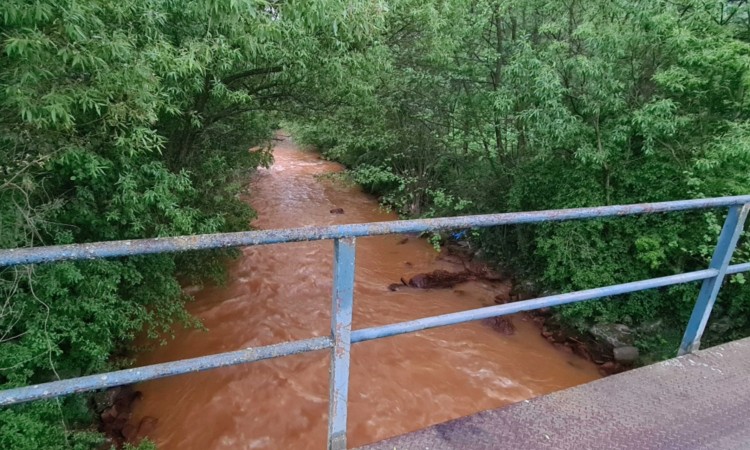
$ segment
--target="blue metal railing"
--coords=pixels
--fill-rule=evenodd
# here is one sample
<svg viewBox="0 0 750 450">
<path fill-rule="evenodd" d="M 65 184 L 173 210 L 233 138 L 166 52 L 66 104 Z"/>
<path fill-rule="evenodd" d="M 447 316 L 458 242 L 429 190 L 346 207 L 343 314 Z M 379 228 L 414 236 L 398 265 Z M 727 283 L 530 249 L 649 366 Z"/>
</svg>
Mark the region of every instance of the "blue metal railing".
<svg viewBox="0 0 750 450">
<path fill-rule="evenodd" d="M 0 250 L 0 267 L 68 260 L 81 260 L 194 250 L 318 240 L 334 240 L 334 283 L 332 299 L 331 332 L 329 336 L 265 346 L 146 366 L 0 391 L 0 406 L 4 406 L 128 384 L 324 349 L 331 349 L 328 449 L 346 449 L 346 430 L 350 351 L 352 343 L 548 307 L 697 281 L 703 281 L 700 292 L 678 352 L 680 355 L 697 350 L 714 303 L 726 275 L 750 271 L 750 263 L 729 265 L 750 208 L 750 196 L 741 196 L 628 205 L 512 213 L 373 223 L 176 237 L 4 250 Z M 694 210 L 710 208 L 730 208 L 709 266 L 703 270 L 609 286 L 419 319 L 400 323 L 355 330 L 351 330 L 354 283 L 355 237 L 466 228 L 480 228 L 497 226 Z"/>
</svg>

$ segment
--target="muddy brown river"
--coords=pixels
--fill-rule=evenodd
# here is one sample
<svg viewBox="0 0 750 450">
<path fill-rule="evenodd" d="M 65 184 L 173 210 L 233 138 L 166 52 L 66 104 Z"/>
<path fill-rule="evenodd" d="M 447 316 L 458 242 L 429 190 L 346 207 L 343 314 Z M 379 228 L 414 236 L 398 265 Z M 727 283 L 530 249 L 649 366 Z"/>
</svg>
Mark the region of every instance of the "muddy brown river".
<svg viewBox="0 0 750 450">
<path fill-rule="evenodd" d="M 599 378 L 595 365 L 556 349 L 540 336 L 538 327 L 523 314 L 512 317 L 517 333 L 507 337 L 484 323 L 470 323 L 356 344 L 352 348 L 349 398 L 348 443 L 354 447 L 472 413 L 502 406 Z M 144 396 L 134 409 L 134 423 L 147 416 L 159 419 L 150 437 L 163 450 L 208 449 L 325 449 L 327 432 L 329 352 L 317 352 L 154 381 L 138 386 Z M 196 298 L 187 309 L 202 320 L 208 331 L 176 329 L 173 341 L 139 356 L 138 366 L 325 335 L 330 332 L 330 301 L 332 282 L 332 241 L 244 248 L 241 258 L 232 262 L 227 286 L 186 290 Z M 387 286 L 405 276 L 441 269 L 456 271 L 463 268 L 444 260 L 426 241 L 411 237 L 404 243 L 401 235 L 357 239 L 353 329 L 399 322 L 491 305 L 495 296 L 507 292 L 508 284 L 471 281 L 451 289 L 431 290 L 403 289 L 392 293 Z M 298 148 L 288 138 L 275 145 L 273 166 L 255 173 L 248 199 L 259 215 L 253 226 L 262 229 L 396 220 L 396 215 L 381 210 L 377 201 L 353 186 L 319 177 L 342 168 Z M 345 214 L 330 214 L 333 208 L 343 208 Z"/>
</svg>

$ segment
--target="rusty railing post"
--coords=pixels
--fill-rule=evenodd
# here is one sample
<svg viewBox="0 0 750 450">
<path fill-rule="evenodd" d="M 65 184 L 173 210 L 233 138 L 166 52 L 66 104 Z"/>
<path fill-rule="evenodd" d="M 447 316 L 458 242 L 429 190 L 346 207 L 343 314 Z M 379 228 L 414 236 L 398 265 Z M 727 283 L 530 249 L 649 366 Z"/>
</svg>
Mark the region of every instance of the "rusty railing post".
<svg viewBox="0 0 750 450">
<path fill-rule="evenodd" d="M 355 261 L 355 238 L 334 239 L 334 272 L 333 283 L 331 337 L 333 344 L 331 352 L 330 381 L 328 443 L 328 450 L 346 450 L 347 410 L 351 340 Z"/>
</svg>

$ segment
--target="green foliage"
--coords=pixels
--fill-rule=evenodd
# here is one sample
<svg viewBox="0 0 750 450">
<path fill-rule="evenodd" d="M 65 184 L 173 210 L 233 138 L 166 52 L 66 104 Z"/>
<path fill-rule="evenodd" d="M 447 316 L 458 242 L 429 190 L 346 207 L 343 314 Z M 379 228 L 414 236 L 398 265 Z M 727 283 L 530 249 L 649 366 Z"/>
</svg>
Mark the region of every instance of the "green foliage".
<svg viewBox="0 0 750 450">
<path fill-rule="evenodd" d="M 362 84 L 357 103 L 343 105 L 328 114 L 300 119 L 294 135 L 350 167 L 358 181 L 404 215 L 423 216 L 566 208 L 750 193 L 750 136 L 747 89 L 750 78 L 750 11 L 746 2 L 611 0 L 544 1 L 540 0 L 496 0 L 448 1 L 403 0 L 390 3 L 381 39 L 365 75 L 353 67 L 351 74 Z M 476 240 L 488 255 L 515 265 L 518 273 L 556 291 L 576 290 L 705 268 L 724 219 L 723 213 L 709 212 L 517 227 L 483 231 Z M 584 303 L 561 309 L 565 319 L 583 330 L 595 322 L 623 322 L 633 326 L 658 316 L 665 321 L 664 335 L 684 327 L 698 291 L 693 285 L 629 295 L 627 299 Z M 734 277 L 722 291 L 706 340 L 711 343 L 749 335 L 750 293 L 742 277 Z M 735 259 L 745 262 L 750 256 L 750 243 L 743 239 Z"/>
<path fill-rule="evenodd" d="M 0 249 L 248 229 L 253 213 L 244 201 L 249 171 L 273 160 L 266 146 L 283 116 L 298 139 L 348 166 L 352 178 L 404 216 L 428 216 L 560 208 L 750 193 L 750 122 L 748 101 L 750 16 L 746 2 L 613 0 L 488 0 L 298 1 L 46 0 L 5 0 L 0 11 Z M 127 365 L 127 343 L 144 329 L 153 337 L 167 337 L 174 323 L 197 325 L 187 315 L 177 278 L 222 280 L 223 261 L 233 253 L 221 251 L 11 268 L 0 273 L 0 388 L 36 383 Z M 488 255 L 516 265 L 518 273 L 554 290 L 573 290 L 704 268 L 724 220 L 721 212 L 696 213 L 504 228 L 471 233 Z M 569 323 L 582 329 L 597 321 L 635 325 L 660 317 L 664 324 L 657 337 L 640 336 L 641 346 L 659 357 L 685 324 L 696 296 L 696 286 L 679 286 L 603 302 L 576 304 L 560 311 Z M 97 444 L 83 396 L 0 410 L 0 448 L 88 448 Z M 735 275 L 722 292 L 709 327 L 709 344 L 750 334 L 750 292 L 744 277 Z M 750 260 L 750 242 L 742 240 L 736 259 Z"/>
<path fill-rule="evenodd" d="M 0 8 L 0 248 L 7 248 L 245 230 L 254 214 L 245 201 L 248 176 L 254 168 L 272 163 L 267 146 L 281 111 L 292 113 L 310 108 L 312 91 L 345 86 L 343 65 L 357 63 L 379 24 L 382 4 L 333 0 L 279 2 L 262 0 L 217 1 L 127 0 L 116 2 L 96 0 L 5 0 Z M 0 271 L 0 388 L 51 381 L 127 365 L 127 344 L 144 329 L 151 337 L 168 337 L 173 324 L 197 325 L 186 313 L 178 278 L 221 280 L 224 260 L 233 252 L 218 251 L 12 268 Z M 0 411 L 0 448 L 89 448 L 98 444 L 96 434 L 89 431 L 84 398 L 32 404 Z"/>
<path fill-rule="evenodd" d="M 148 440 L 142 440 L 137 446 L 131 445 L 133 444 L 126 443 L 124 447 L 124 450 L 157 450 L 157 446 L 152 442 Z"/>
<path fill-rule="evenodd" d="M 104 438 L 96 432 L 78 429 L 73 433 L 72 429 L 83 427 L 91 420 L 85 403 L 82 397 L 39 402 L 0 410 L 0 444 L 1 448 L 24 450 L 50 449 L 55 450 L 69 449 L 80 450 L 89 449 L 104 444 Z"/>
</svg>

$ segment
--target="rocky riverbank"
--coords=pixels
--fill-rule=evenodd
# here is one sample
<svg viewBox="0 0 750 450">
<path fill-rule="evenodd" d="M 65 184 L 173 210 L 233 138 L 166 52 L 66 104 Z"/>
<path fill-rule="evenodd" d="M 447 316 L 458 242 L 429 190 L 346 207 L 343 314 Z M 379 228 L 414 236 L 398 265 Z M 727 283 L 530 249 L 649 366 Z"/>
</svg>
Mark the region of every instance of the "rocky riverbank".
<svg viewBox="0 0 750 450">
<path fill-rule="evenodd" d="M 635 332 L 623 324 L 597 324 L 584 333 L 567 326 L 559 320 L 550 307 L 525 313 L 538 327 L 542 336 L 561 351 L 577 355 L 598 365 L 601 376 L 607 376 L 628 370 L 638 365 L 640 354 L 635 344 Z M 533 284 L 516 279 L 510 272 L 491 268 L 489 264 L 481 260 L 466 242 L 449 242 L 441 248 L 440 259 L 453 263 L 464 268 L 459 271 L 436 270 L 428 273 L 422 273 L 402 278 L 400 283 L 395 283 L 388 286 L 389 291 L 405 288 L 430 289 L 452 289 L 466 281 L 482 280 L 490 282 L 498 292 L 494 299 L 495 304 L 504 304 L 553 294 L 542 292 Z M 488 325 L 505 335 L 512 335 L 515 329 L 512 317 L 506 316 L 484 320 Z"/>
<path fill-rule="evenodd" d="M 93 396 L 91 402 L 91 408 L 98 416 L 98 430 L 106 436 L 106 442 L 98 448 L 102 450 L 113 448 L 120 448 L 127 442 L 136 445 L 146 437 L 157 425 L 158 419 L 151 417 L 144 417 L 136 424 L 132 423 L 131 418 L 134 404 L 142 399 L 142 393 L 131 386 L 126 385 L 104 391 Z"/>
</svg>

